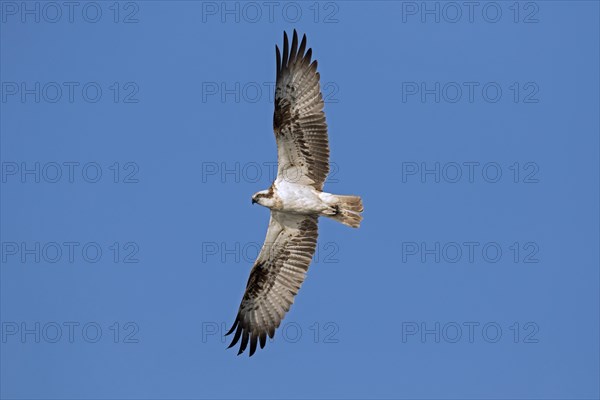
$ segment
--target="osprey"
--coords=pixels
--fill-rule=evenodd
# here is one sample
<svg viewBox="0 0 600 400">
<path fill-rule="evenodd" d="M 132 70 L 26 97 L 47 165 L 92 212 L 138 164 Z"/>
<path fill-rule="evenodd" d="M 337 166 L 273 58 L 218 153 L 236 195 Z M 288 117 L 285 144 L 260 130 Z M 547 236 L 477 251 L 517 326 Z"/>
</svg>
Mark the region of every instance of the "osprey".
<svg viewBox="0 0 600 400">
<path fill-rule="evenodd" d="M 235 333 L 229 348 L 235 345 L 241 339 L 238 355 L 243 353 L 250 342 L 250 357 L 255 353 L 259 341 L 261 349 L 265 346 L 267 334 L 271 339 L 292 304 L 303 282 L 316 248 L 318 217 L 323 215 L 357 229 L 362 219 L 363 204 L 360 197 L 336 195 L 321 191 L 329 171 L 329 150 L 327 128 L 316 60 L 311 62 L 312 49 L 306 50 L 306 34 L 298 47 L 298 36 L 294 29 L 290 50 L 287 35 L 284 31 L 283 56 L 276 45 L 276 83 L 274 105 L 273 127 L 278 149 L 278 168 L 277 177 L 268 190 L 260 191 L 252 196 L 252 204 L 257 203 L 270 209 L 271 215 L 265 242 L 252 268 L 243 298 L 233 325 L 227 334 Z"/>
</svg>

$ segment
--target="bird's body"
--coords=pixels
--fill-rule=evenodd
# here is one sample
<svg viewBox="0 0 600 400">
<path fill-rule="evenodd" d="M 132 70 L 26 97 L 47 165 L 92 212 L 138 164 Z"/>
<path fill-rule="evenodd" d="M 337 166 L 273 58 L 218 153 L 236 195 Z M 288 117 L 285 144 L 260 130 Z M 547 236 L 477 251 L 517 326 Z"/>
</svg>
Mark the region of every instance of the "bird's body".
<svg viewBox="0 0 600 400">
<path fill-rule="evenodd" d="M 265 193 L 268 197 L 259 196 L 255 202 L 271 209 L 271 210 L 304 215 L 309 215 L 313 214 L 320 215 L 331 215 L 334 201 L 334 196 L 328 193 L 321 192 L 309 186 L 287 181 L 284 179 L 276 180 L 268 190 L 256 193 L 259 194 Z"/>
<path fill-rule="evenodd" d="M 290 49 L 286 32 L 284 36 L 283 57 L 276 46 L 277 72 L 273 126 L 278 148 L 278 176 L 269 189 L 253 194 L 252 201 L 271 209 L 271 218 L 264 245 L 252 269 L 236 319 L 228 334 L 235 332 L 230 348 L 241 340 L 239 355 L 250 345 L 250 355 L 254 354 L 258 343 L 264 348 L 267 336 L 272 337 L 289 309 L 304 279 L 316 248 L 319 215 L 329 217 L 351 227 L 358 228 L 362 219 L 363 204 L 360 197 L 336 195 L 323 192 L 323 186 L 329 170 L 329 148 L 327 131 L 316 61 L 311 62 L 312 49 L 306 50 L 306 36 L 303 37 L 299 47 L 297 34 L 295 30 Z"/>
</svg>

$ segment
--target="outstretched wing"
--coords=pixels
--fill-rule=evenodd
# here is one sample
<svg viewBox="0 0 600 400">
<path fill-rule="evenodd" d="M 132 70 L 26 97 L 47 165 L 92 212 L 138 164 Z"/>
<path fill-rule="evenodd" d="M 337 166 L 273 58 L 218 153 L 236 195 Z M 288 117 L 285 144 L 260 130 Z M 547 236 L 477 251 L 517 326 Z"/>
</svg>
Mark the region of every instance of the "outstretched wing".
<svg viewBox="0 0 600 400">
<path fill-rule="evenodd" d="M 320 75 L 317 71 L 317 60 L 311 62 L 312 49 L 308 49 L 305 55 L 306 41 L 306 35 L 304 35 L 298 49 L 298 36 L 294 29 L 291 47 L 289 50 L 287 35 L 284 31 L 283 60 L 277 45 L 276 50 L 277 71 L 276 75 L 275 106 L 273 125 L 278 149 L 278 180 L 284 179 L 298 183 L 312 186 L 318 190 L 322 190 L 324 182 L 329 172 L 329 149 L 326 120 L 323 110 L 324 104 L 319 81 Z"/>
<path fill-rule="evenodd" d="M 315 251 L 318 233 L 317 228 L 317 216 L 308 216 L 283 213 L 272 211 L 271 218 L 265 242 L 251 271 L 245 292 L 235 321 L 227 334 L 235 333 L 229 348 L 233 346 L 241 339 L 241 343 L 238 354 L 242 354 L 250 342 L 250 357 L 254 354 L 259 340 L 261 349 L 265 346 L 267 334 L 272 339 L 276 330 L 293 303 L 294 297 L 302 284 Z"/>
</svg>

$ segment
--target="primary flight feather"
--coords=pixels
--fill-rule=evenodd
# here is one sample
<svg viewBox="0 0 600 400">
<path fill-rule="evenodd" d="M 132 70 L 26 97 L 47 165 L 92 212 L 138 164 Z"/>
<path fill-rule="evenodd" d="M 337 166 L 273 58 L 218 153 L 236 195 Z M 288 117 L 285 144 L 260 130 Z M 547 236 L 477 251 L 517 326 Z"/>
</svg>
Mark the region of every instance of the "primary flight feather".
<svg viewBox="0 0 600 400">
<path fill-rule="evenodd" d="M 272 338 L 292 303 L 303 282 L 316 248 L 318 232 L 318 216 L 325 216 L 355 228 L 359 227 L 362 217 L 363 205 L 360 197 L 335 195 L 321 191 L 329 171 L 329 148 L 323 98 L 321 93 L 316 59 L 311 62 L 312 49 L 306 50 L 306 34 L 298 44 L 298 36 L 294 29 L 291 46 L 284 31 L 283 53 L 276 45 L 276 82 L 273 127 L 278 149 L 278 174 L 270 188 L 253 195 L 252 202 L 267 207 L 272 211 L 265 242 L 254 264 L 235 320 L 227 335 L 234 333 L 230 348 L 241 340 L 238 355 L 243 353 L 249 344 L 251 356 L 255 353 L 258 343 L 262 349 L 266 343 L 267 335 Z"/>
</svg>

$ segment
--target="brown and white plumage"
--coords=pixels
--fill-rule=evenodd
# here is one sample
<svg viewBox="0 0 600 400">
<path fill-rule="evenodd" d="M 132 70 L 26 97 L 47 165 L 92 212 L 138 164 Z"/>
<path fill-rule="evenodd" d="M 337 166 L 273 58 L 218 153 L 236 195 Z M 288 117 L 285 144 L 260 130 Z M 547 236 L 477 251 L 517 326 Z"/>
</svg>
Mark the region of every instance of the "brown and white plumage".
<svg viewBox="0 0 600 400">
<path fill-rule="evenodd" d="M 313 186 L 316 190 L 321 190 L 329 171 L 329 148 L 325 115 L 323 111 L 324 103 L 320 88 L 320 75 L 317 71 L 317 60 L 311 61 L 312 49 L 306 50 L 306 36 L 304 35 L 298 48 L 298 35 L 294 32 L 290 50 L 288 46 L 288 35 L 284 32 L 283 59 L 276 45 L 276 55 L 277 67 L 275 97 L 275 109 L 273 121 L 273 126 L 278 148 L 278 176 L 299 183 Z"/>
<path fill-rule="evenodd" d="M 278 176 L 269 189 L 255 194 L 251 200 L 271 209 L 271 217 L 264 245 L 251 271 L 243 298 L 234 323 L 227 335 L 234 333 L 230 348 L 241 340 L 238 355 L 243 353 L 249 344 L 251 357 L 259 344 L 262 349 L 265 345 L 267 336 L 273 338 L 275 331 L 294 302 L 294 298 L 302 284 L 316 248 L 318 232 L 318 216 L 326 216 L 353 227 L 358 227 L 362 218 L 360 214 L 363 210 L 361 198 L 357 196 L 338 196 L 321 191 L 329 170 L 329 149 L 323 99 L 321 94 L 316 60 L 311 62 L 312 49 L 306 50 L 306 35 L 298 45 L 298 37 L 295 29 L 290 47 L 286 32 L 284 36 L 283 56 L 276 46 L 277 73 L 273 124 L 278 150 Z"/>
<path fill-rule="evenodd" d="M 250 356 L 254 353 L 259 339 L 261 348 L 265 346 L 267 334 L 271 339 L 284 317 L 289 310 L 303 281 L 315 251 L 317 240 L 317 216 L 311 215 L 297 215 L 273 211 L 265 242 L 257 259 L 251 271 L 245 292 L 235 321 L 228 334 L 232 333 L 235 328 L 235 334 L 229 347 L 234 346 L 241 337 L 239 354 L 243 353 L 250 342 Z"/>
</svg>

